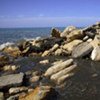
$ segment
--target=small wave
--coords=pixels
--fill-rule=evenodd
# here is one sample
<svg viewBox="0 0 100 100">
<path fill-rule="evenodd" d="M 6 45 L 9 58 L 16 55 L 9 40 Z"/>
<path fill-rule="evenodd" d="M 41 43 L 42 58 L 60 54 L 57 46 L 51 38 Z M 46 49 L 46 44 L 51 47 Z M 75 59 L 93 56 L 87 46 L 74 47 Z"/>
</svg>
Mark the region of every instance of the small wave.
<svg viewBox="0 0 100 100">
<path fill-rule="evenodd" d="M 15 43 L 7 42 L 0 45 L 0 52 L 2 50 L 7 46 L 15 45 L 13 44 Z"/>
</svg>

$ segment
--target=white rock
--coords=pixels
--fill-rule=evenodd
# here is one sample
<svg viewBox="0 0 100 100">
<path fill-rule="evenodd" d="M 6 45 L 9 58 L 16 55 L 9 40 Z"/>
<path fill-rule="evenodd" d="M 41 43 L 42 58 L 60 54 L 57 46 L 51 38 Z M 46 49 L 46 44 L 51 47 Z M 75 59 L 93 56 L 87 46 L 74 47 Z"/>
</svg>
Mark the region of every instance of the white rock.
<svg viewBox="0 0 100 100">
<path fill-rule="evenodd" d="M 56 73 L 65 68 L 69 66 L 73 63 L 73 59 L 68 59 L 68 60 L 56 65 L 52 66 L 45 72 L 45 76 L 49 76 Z"/>
<path fill-rule="evenodd" d="M 91 55 L 91 59 L 95 61 L 100 61 L 100 47 L 95 47 L 92 52 Z"/>
<path fill-rule="evenodd" d="M 76 65 L 72 65 L 70 66 L 69 67 L 62 70 L 57 73 L 52 75 L 50 79 L 54 81 L 56 81 L 61 77 L 70 73 L 73 71 L 77 71 L 75 69 L 78 67 Z"/>
</svg>

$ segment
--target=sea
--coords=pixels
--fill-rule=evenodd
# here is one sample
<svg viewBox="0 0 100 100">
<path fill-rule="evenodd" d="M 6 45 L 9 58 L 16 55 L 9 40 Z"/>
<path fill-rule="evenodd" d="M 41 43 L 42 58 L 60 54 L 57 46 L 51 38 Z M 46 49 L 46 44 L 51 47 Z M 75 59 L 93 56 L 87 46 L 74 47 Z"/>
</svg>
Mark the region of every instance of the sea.
<svg viewBox="0 0 100 100">
<path fill-rule="evenodd" d="M 52 27 L 47 27 L 43 28 L 0 28 L 0 45 L 6 43 L 10 43 L 18 41 L 24 39 L 32 39 L 38 37 L 46 37 L 50 35 Z M 57 27 L 58 29 L 62 31 L 64 28 L 65 27 Z"/>
</svg>

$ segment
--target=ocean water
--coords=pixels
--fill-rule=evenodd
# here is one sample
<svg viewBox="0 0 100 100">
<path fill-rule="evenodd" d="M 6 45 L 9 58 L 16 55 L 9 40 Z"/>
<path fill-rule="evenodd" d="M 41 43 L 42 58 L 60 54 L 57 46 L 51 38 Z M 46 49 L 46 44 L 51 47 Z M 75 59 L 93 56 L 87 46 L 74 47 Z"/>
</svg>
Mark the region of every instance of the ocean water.
<svg viewBox="0 0 100 100">
<path fill-rule="evenodd" d="M 49 36 L 52 28 L 51 27 L 47 27 L 45 28 L 0 28 L 0 44 L 2 44 L 8 42 L 15 42 L 22 39 L 27 39 L 39 37 L 45 37 Z M 62 27 L 57 28 L 60 29 L 61 31 L 65 28 Z"/>
</svg>

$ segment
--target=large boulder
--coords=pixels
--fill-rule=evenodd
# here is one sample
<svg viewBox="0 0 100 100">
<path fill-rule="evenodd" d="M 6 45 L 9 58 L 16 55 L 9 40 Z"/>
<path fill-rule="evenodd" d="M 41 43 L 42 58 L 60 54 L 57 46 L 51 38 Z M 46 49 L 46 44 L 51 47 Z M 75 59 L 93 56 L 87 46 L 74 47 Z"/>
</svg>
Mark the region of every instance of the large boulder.
<svg viewBox="0 0 100 100">
<path fill-rule="evenodd" d="M 95 61 L 100 61 L 100 47 L 98 46 L 99 47 L 95 47 L 92 52 L 91 55 L 91 59 Z"/>
<path fill-rule="evenodd" d="M 60 36 L 63 37 L 67 37 L 67 35 L 71 32 L 77 28 L 73 26 L 69 26 L 66 28 L 65 29 L 61 34 Z"/>
<path fill-rule="evenodd" d="M 22 73 L 18 73 L 20 74 L 14 74 L 3 76 L 0 77 L 0 89 L 2 89 L 12 86 L 20 86 L 22 84 L 23 80 L 23 78 L 24 74 Z"/>
<path fill-rule="evenodd" d="M 51 30 L 51 36 L 53 37 L 60 38 L 60 35 L 61 33 L 58 29 L 54 28 Z"/>
<path fill-rule="evenodd" d="M 62 47 L 62 48 L 66 50 L 70 53 L 71 53 L 74 47 L 83 42 L 81 41 L 83 40 L 73 40 L 73 41 L 66 44 Z"/>
<path fill-rule="evenodd" d="M 42 86 L 35 88 L 34 91 L 33 91 L 25 96 L 26 97 L 19 97 L 19 100 L 57 100 L 57 94 L 55 90 L 50 86 Z"/>
<path fill-rule="evenodd" d="M 84 42 L 80 44 L 75 47 L 72 52 L 72 57 L 76 58 L 81 57 L 87 56 L 91 51 L 92 53 L 93 47 L 90 43 L 86 42 Z"/>
</svg>

